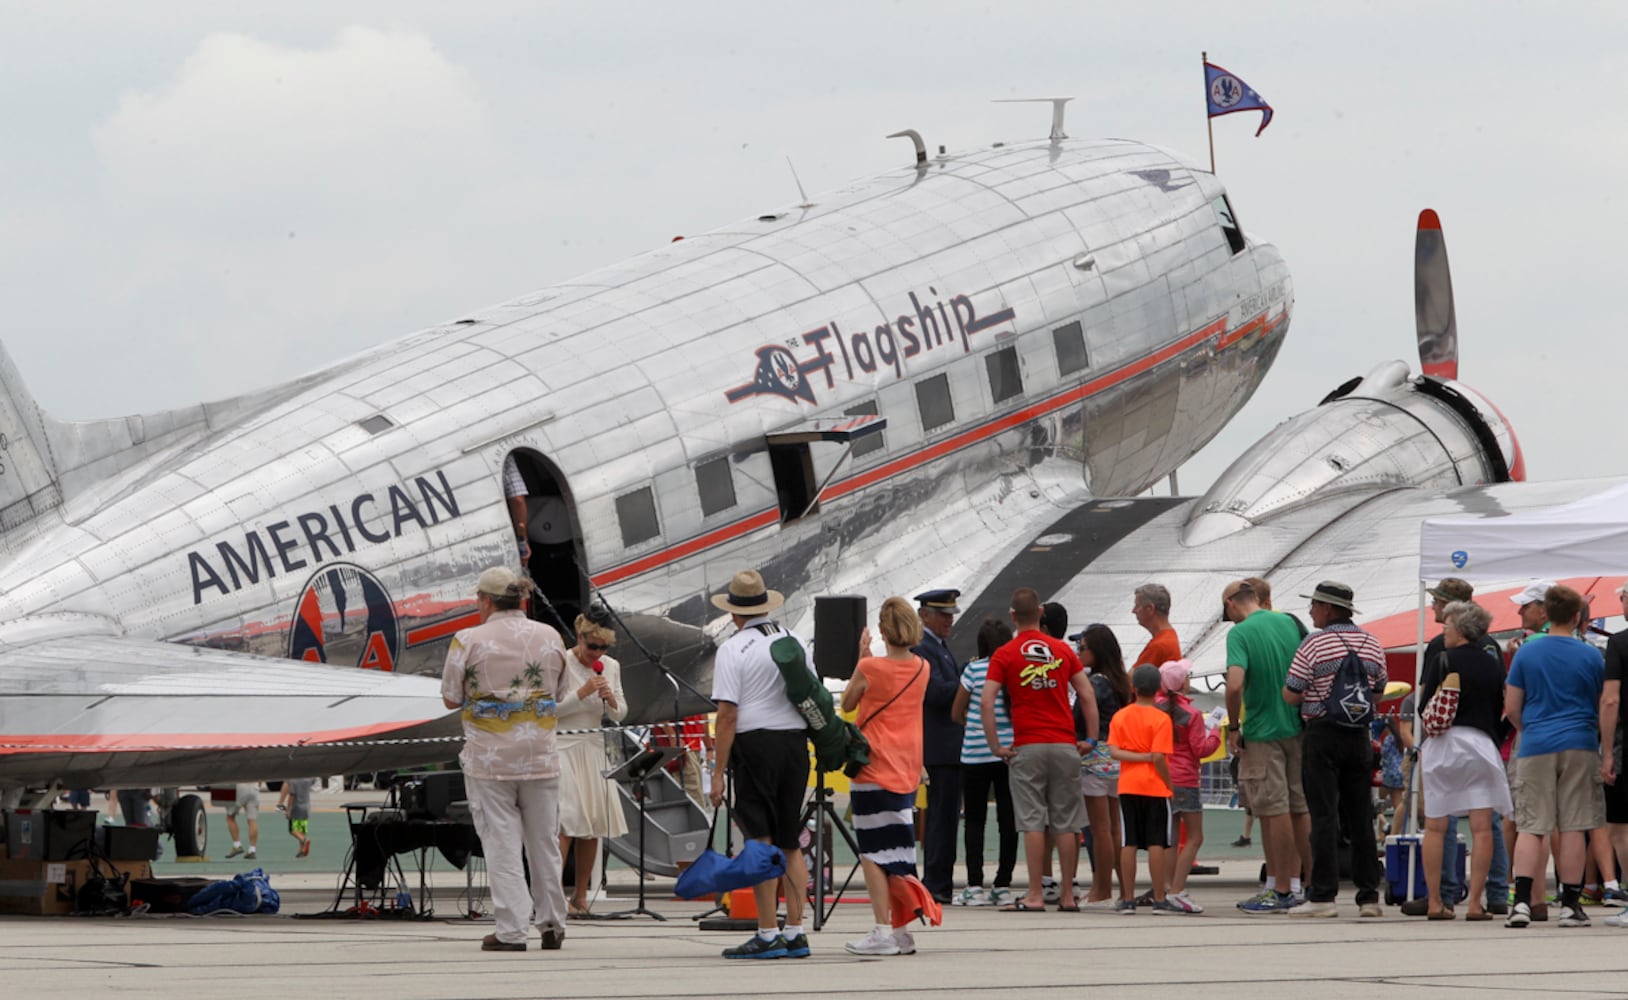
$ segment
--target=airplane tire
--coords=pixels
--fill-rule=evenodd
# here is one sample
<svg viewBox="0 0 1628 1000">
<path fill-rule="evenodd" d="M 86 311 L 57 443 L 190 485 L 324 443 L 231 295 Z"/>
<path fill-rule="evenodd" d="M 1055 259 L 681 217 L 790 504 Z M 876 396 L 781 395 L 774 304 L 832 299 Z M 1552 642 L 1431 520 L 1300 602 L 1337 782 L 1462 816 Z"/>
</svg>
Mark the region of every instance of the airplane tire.
<svg viewBox="0 0 1628 1000">
<path fill-rule="evenodd" d="M 177 800 L 170 813 L 170 829 L 178 857 L 204 856 L 207 843 L 207 816 L 202 799 L 196 795 L 184 795 Z"/>
</svg>

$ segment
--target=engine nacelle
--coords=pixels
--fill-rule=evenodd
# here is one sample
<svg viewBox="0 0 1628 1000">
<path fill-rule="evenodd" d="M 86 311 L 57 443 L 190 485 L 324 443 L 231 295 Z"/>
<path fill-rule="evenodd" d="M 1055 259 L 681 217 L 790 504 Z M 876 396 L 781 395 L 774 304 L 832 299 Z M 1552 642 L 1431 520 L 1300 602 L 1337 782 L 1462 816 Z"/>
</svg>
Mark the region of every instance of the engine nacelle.
<svg viewBox="0 0 1628 1000">
<path fill-rule="evenodd" d="M 1182 530 L 1184 544 L 1201 545 L 1321 499 L 1342 494 L 1408 487 L 1443 488 L 1524 478 L 1524 465 L 1515 435 L 1500 413 L 1479 394 L 1457 382 L 1426 376 L 1410 377 L 1407 364 L 1393 360 L 1337 388 L 1315 408 L 1280 424 L 1227 468 L 1196 506 Z"/>
</svg>

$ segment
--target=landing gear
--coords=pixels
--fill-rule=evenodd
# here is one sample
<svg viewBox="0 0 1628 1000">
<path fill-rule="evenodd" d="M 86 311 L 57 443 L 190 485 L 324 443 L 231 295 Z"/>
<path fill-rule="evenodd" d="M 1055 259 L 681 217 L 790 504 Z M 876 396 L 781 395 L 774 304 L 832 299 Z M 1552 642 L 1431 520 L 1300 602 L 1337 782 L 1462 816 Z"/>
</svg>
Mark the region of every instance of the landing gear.
<svg viewBox="0 0 1628 1000">
<path fill-rule="evenodd" d="M 202 799 L 198 795 L 182 795 L 175 803 L 168 814 L 168 827 L 173 839 L 177 857 L 204 856 L 207 843 L 207 816 Z"/>
</svg>

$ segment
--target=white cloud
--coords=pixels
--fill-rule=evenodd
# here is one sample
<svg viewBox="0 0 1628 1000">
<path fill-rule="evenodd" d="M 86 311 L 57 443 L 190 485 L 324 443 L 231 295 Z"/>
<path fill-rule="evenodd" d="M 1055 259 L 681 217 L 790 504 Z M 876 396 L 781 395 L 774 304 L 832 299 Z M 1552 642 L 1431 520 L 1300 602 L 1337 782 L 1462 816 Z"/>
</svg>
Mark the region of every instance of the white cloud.
<svg viewBox="0 0 1628 1000">
<path fill-rule="evenodd" d="M 321 226 L 313 207 L 347 212 L 401 209 L 402 200 L 469 176 L 471 163 L 502 171 L 504 156 L 493 138 L 489 114 L 467 73 L 447 61 L 423 35 L 349 26 L 324 50 L 297 50 L 232 33 L 205 37 L 171 83 L 155 91 L 123 96 L 116 113 L 93 131 L 94 145 L 104 167 L 108 205 L 159 218 L 179 214 L 177 225 L 209 223 L 234 226 L 281 217 Z"/>
</svg>

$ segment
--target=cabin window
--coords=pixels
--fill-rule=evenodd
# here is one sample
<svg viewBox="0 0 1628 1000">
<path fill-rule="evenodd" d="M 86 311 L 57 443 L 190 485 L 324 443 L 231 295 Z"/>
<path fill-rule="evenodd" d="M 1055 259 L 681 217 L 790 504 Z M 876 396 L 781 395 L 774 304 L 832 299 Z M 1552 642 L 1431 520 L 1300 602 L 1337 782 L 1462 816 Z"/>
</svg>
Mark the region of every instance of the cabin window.
<svg viewBox="0 0 1628 1000">
<path fill-rule="evenodd" d="M 986 366 L 993 402 L 998 404 L 1006 400 L 1022 394 L 1023 388 L 1016 346 L 1007 346 L 985 357 Z"/>
<path fill-rule="evenodd" d="M 1223 195 L 1211 202 L 1222 230 L 1233 254 L 1241 253 L 1246 247 L 1246 241 L 1227 197 Z"/>
<path fill-rule="evenodd" d="M 1052 330 L 1059 374 L 1066 375 L 1089 368 L 1089 361 L 1083 335 L 1083 329 L 1080 321 L 1072 321 Z"/>
<path fill-rule="evenodd" d="M 371 435 L 377 435 L 395 426 L 389 418 L 381 414 L 376 414 L 358 422 L 358 426 Z"/>
<path fill-rule="evenodd" d="M 884 448 L 883 432 L 864 435 L 853 440 L 851 454 L 855 460 Z M 878 415 L 879 411 L 877 402 L 872 400 L 846 408 L 843 414 L 850 416 Z"/>
<path fill-rule="evenodd" d="M 737 501 L 727 455 L 697 464 L 695 473 L 703 516 L 715 514 L 735 506 Z"/>
<path fill-rule="evenodd" d="M 940 374 L 916 383 L 915 387 L 923 431 L 926 432 L 953 422 L 954 418 L 953 404 L 946 374 Z"/>
<path fill-rule="evenodd" d="M 645 487 L 632 493 L 617 497 L 615 501 L 624 548 L 629 548 L 658 536 L 659 528 L 652 487 Z"/>
</svg>

